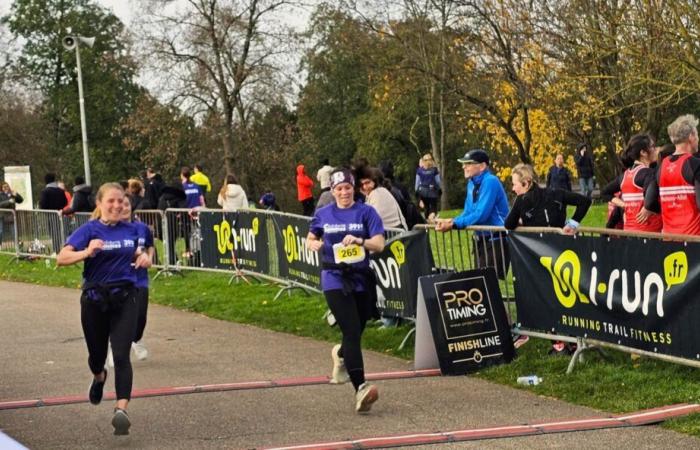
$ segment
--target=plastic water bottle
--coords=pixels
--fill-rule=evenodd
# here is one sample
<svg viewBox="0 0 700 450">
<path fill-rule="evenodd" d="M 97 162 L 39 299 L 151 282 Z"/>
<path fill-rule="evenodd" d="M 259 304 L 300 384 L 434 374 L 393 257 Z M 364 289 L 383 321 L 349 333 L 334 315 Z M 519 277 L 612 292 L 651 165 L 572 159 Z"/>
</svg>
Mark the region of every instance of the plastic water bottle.
<svg viewBox="0 0 700 450">
<path fill-rule="evenodd" d="M 45 264 L 46 268 L 50 268 L 51 267 L 51 263 L 50 259 L 46 258 L 45 260 Z"/>
<path fill-rule="evenodd" d="M 528 386 L 534 386 L 539 384 L 542 382 L 542 378 L 541 378 L 536 375 L 531 375 L 527 376 L 522 376 L 517 378 L 517 383 L 521 385 Z"/>
</svg>

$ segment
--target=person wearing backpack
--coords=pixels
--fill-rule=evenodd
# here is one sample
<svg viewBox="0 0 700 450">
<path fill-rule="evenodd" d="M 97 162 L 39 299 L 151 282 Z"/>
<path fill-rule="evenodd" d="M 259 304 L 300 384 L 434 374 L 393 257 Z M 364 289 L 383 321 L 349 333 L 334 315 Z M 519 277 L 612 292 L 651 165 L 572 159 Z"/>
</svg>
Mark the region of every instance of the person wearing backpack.
<svg viewBox="0 0 700 450">
<path fill-rule="evenodd" d="M 85 184 L 85 179 L 81 176 L 77 176 L 74 181 L 73 194 L 71 204 L 62 209 L 63 215 L 69 215 L 78 212 L 92 212 L 95 208 L 95 198 L 90 185 Z"/>
<path fill-rule="evenodd" d="M 420 165 L 416 172 L 415 185 L 416 196 L 424 209 L 425 218 L 430 222 L 434 219 L 438 211 L 438 201 L 442 192 L 440 175 L 432 155 L 428 153 L 421 158 Z"/>
</svg>

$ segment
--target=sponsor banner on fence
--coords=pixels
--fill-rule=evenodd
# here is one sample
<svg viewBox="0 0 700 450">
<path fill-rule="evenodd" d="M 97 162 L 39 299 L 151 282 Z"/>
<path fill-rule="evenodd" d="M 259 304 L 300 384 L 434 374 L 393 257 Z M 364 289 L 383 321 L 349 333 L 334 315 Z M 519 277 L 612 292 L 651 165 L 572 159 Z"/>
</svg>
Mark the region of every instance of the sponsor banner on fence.
<svg viewBox="0 0 700 450">
<path fill-rule="evenodd" d="M 518 321 L 521 327 L 566 335 L 587 337 L 643 350 L 697 360 L 700 356 L 700 304 L 697 300 L 697 294 L 700 290 L 700 244 L 652 240 L 599 237 L 572 237 L 549 234 L 546 240 L 535 234 L 513 233 L 510 240 Z"/>
<path fill-rule="evenodd" d="M 438 361 L 443 374 L 457 375 L 472 372 L 487 366 L 511 361 L 514 356 L 514 349 L 506 312 L 501 296 L 495 270 L 490 267 L 457 273 L 447 273 L 421 277 L 419 281 L 419 312 L 418 324 L 417 339 L 426 334 L 420 330 L 427 329 L 423 315 L 427 316 Z M 418 354 L 419 348 L 431 352 L 430 347 L 416 341 L 416 361 L 431 359 Z"/>
<path fill-rule="evenodd" d="M 395 317 L 416 318 L 416 301 L 419 276 L 430 275 L 433 264 L 432 257 L 428 244 L 428 234 L 423 230 L 407 232 L 387 241 L 384 251 L 371 255 L 370 265 L 377 275 L 378 297 L 378 308 L 384 316 Z"/>
<path fill-rule="evenodd" d="M 274 214 L 269 217 L 274 221 L 277 234 L 276 244 L 279 257 L 279 278 L 290 280 L 320 290 L 320 254 L 306 248 L 306 237 L 309 230 L 310 218 L 278 214 Z"/>
<path fill-rule="evenodd" d="M 199 219 L 202 248 L 202 263 L 203 267 L 229 270 L 234 268 L 234 257 L 237 269 L 243 269 L 263 274 L 269 273 L 268 239 L 266 233 L 265 218 L 249 211 L 227 212 L 221 212 L 201 211 L 199 215 Z"/>
</svg>

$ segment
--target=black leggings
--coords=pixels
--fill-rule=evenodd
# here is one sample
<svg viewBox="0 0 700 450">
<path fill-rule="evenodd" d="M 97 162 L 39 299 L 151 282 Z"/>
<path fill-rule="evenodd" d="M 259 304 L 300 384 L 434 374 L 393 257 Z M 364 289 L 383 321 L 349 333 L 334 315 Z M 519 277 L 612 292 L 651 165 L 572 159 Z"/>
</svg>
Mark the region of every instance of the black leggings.
<svg viewBox="0 0 700 450">
<path fill-rule="evenodd" d="M 339 356 L 343 357 L 345 365 L 353 385 L 356 390 L 365 382 L 363 359 L 361 349 L 361 337 L 367 321 L 372 317 L 374 309 L 368 294 L 364 292 L 354 292 L 348 295 L 343 294 L 342 290 L 324 291 L 327 303 L 337 322 L 342 334 L 342 342 Z"/>
<path fill-rule="evenodd" d="M 135 337 L 133 342 L 137 342 L 141 340 L 146 326 L 147 320 L 147 316 L 149 296 L 149 288 L 137 287 L 136 290 L 137 312 L 137 325 Z"/>
<path fill-rule="evenodd" d="M 135 289 L 131 287 L 120 305 L 113 304 L 106 308 L 103 304 L 106 300 L 97 301 L 89 299 L 85 293 L 81 296 L 81 321 L 89 355 L 88 362 L 91 372 L 96 375 L 103 372 L 107 354 L 108 341 L 111 341 L 114 360 L 115 378 L 115 387 L 117 400 L 130 399 L 133 380 L 133 374 L 130 359 L 131 345 L 136 332 L 137 318 L 137 305 Z"/>
<path fill-rule="evenodd" d="M 427 219 L 431 213 L 437 214 L 438 210 L 438 202 L 439 198 L 430 198 L 422 197 L 419 199 L 423 202 L 424 208 L 425 218 Z"/>
</svg>

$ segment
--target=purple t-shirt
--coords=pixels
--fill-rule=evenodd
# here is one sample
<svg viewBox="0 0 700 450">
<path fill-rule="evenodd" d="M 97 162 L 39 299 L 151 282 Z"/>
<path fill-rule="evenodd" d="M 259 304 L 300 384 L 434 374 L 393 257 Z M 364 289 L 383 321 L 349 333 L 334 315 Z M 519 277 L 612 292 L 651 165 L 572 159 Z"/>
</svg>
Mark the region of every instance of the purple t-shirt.
<svg viewBox="0 0 700 450">
<path fill-rule="evenodd" d="M 385 233 L 382 221 L 375 209 L 362 203 L 355 202 L 350 208 L 339 208 L 335 202 L 317 210 L 311 221 L 309 231 L 316 236 L 323 239 L 323 246 L 321 250 L 321 262 L 334 263 L 333 245 L 339 243 L 347 234 L 366 239 Z M 342 276 L 340 271 L 334 270 L 321 270 L 321 284 L 323 291 L 342 289 Z M 361 275 L 355 275 L 355 291 L 365 291 Z M 366 251 L 366 259 L 351 265 L 359 267 L 369 267 L 369 252 Z"/>
<path fill-rule="evenodd" d="M 186 208 L 193 208 L 201 206 L 200 197 L 202 194 L 201 187 L 195 183 L 189 182 L 183 182 L 183 188 L 186 195 Z"/>
<path fill-rule="evenodd" d="M 102 250 L 96 252 L 93 257 L 84 260 L 83 277 L 83 283 L 109 283 L 125 281 L 136 283 L 136 272 L 132 266 L 139 239 L 139 229 L 132 223 L 120 222 L 115 225 L 107 225 L 97 220 L 91 220 L 77 229 L 67 238 L 66 245 L 72 246 L 76 251 L 81 251 L 87 248 L 91 240 L 100 239 L 104 241 L 104 246 Z"/>
<path fill-rule="evenodd" d="M 153 235 L 149 227 L 145 223 L 135 221 L 131 223 L 138 228 L 138 246 L 144 251 L 154 246 L 154 242 Z M 135 269 L 137 280 L 135 286 L 139 288 L 148 288 L 149 284 L 148 269 L 144 268 Z"/>
</svg>

